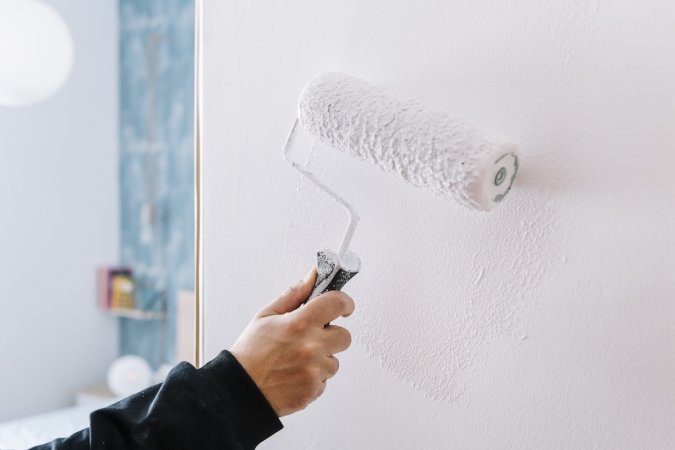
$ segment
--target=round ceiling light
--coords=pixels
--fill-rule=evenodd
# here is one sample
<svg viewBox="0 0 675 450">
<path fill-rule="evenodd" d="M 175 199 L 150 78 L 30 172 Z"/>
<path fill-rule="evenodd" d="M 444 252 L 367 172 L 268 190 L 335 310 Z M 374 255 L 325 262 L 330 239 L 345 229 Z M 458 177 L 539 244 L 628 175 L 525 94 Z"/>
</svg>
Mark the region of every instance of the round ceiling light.
<svg viewBox="0 0 675 450">
<path fill-rule="evenodd" d="M 74 48 L 72 35 L 65 21 L 53 7 L 40 0 L 0 0 L 0 105 L 19 106 L 29 105 L 45 99 L 53 94 L 65 83 L 72 69 L 74 56 Z"/>
</svg>

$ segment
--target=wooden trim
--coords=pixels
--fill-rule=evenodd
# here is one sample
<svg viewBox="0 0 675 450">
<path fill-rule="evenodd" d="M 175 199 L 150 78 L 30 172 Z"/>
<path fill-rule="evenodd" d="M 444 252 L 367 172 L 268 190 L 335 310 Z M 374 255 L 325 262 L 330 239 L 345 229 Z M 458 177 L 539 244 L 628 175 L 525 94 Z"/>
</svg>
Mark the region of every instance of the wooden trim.
<svg viewBox="0 0 675 450">
<path fill-rule="evenodd" d="M 198 369 L 203 363 L 203 296 L 202 281 L 203 277 L 202 256 L 202 128 L 202 66 L 203 18 L 204 0 L 195 0 L 195 95 L 194 154 L 195 170 L 194 174 L 195 184 L 195 359 L 194 364 Z"/>
</svg>

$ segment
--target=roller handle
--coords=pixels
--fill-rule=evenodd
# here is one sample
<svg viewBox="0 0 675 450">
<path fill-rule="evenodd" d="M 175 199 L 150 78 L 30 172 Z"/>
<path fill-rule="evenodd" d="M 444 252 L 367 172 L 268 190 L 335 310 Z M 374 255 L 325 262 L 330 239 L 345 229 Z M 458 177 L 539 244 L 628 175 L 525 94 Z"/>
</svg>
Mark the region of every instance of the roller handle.
<svg viewBox="0 0 675 450">
<path fill-rule="evenodd" d="M 308 300 L 308 301 L 328 291 L 338 291 L 342 289 L 346 283 L 358 273 L 360 269 L 360 259 L 353 253 L 350 252 L 342 262 L 336 253 L 329 250 L 317 251 L 317 276 L 314 288 Z"/>
</svg>

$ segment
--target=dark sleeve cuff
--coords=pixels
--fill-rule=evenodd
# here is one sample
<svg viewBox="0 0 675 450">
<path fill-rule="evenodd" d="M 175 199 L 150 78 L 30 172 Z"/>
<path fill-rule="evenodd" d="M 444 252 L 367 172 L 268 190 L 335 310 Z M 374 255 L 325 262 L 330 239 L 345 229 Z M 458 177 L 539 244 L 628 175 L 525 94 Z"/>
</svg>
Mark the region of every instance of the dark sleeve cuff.
<svg viewBox="0 0 675 450">
<path fill-rule="evenodd" d="M 267 400 L 245 370 L 231 353 L 225 349 L 215 358 L 198 370 L 202 376 L 206 378 L 225 404 L 231 405 L 230 409 L 237 413 L 231 418 L 239 435 L 238 440 L 248 448 L 255 448 L 258 444 L 283 428 L 282 424 Z"/>
</svg>

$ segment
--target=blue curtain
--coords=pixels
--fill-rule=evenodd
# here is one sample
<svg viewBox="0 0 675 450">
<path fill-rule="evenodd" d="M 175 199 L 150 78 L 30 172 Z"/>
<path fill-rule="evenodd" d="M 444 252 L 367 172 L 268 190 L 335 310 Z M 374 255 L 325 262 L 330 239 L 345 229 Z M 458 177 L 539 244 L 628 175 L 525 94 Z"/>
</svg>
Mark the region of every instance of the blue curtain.
<svg viewBox="0 0 675 450">
<path fill-rule="evenodd" d="M 163 362 L 173 362 L 175 350 L 176 296 L 178 290 L 194 290 L 194 205 L 193 116 L 194 76 L 194 2 L 190 0 L 119 0 L 120 49 L 119 60 L 120 90 L 119 142 L 120 148 L 119 173 L 120 177 L 121 263 L 132 268 L 137 281 L 137 308 L 151 310 L 167 309 L 167 321 L 143 321 L 120 319 L 120 354 L 139 354 L 155 366 Z"/>
</svg>

